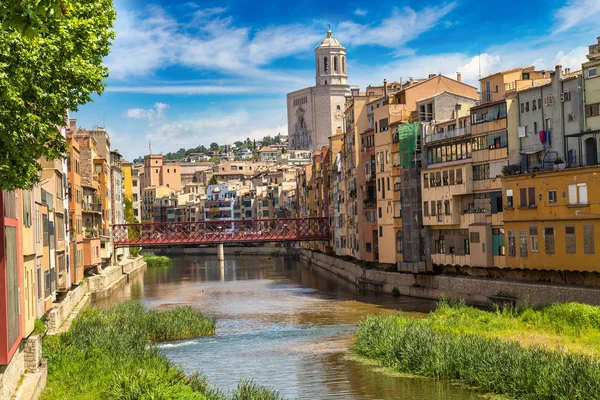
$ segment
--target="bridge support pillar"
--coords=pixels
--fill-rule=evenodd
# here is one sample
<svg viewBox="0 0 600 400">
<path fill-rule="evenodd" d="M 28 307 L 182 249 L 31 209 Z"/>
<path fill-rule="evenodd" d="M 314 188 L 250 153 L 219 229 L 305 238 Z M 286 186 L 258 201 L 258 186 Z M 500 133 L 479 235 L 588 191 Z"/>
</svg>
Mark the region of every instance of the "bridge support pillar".
<svg viewBox="0 0 600 400">
<path fill-rule="evenodd" d="M 218 260 L 220 261 L 224 261 L 224 247 L 223 243 L 219 243 L 218 246 Z"/>
</svg>

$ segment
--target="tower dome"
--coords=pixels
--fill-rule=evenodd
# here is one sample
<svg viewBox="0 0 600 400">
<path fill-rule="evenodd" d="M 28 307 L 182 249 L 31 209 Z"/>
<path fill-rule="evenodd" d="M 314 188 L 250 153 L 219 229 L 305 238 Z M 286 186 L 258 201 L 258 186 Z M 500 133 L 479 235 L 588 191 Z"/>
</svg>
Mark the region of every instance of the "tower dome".
<svg viewBox="0 0 600 400">
<path fill-rule="evenodd" d="M 331 29 L 329 29 L 326 37 L 315 50 L 316 64 L 316 86 L 335 85 L 347 85 L 346 59 L 346 48 L 340 44 L 338 40 L 334 38 Z"/>
</svg>

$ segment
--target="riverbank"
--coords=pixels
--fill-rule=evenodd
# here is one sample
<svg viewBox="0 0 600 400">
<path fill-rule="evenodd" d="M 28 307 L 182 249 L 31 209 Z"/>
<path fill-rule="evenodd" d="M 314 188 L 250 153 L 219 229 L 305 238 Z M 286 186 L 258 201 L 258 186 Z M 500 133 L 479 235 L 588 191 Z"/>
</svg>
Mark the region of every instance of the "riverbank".
<svg viewBox="0 0 600 400">
<path fill-rule="evenodd" d="M 561 302 L 576 302 L 594 305 L 600 305 L 600 288 L 569 285 L 516 281 L 500 279 L 442 275 L 436 275 L 399 272 L 389 272 L 378 269 L 364 269 L 360 265 L 329 255 L 303 249 L 299 252 L 301 259 L 315 266 L 325 269 L 350 282 L 361 289 L 398 295 L 436 300 L 443 296 L 459 299 L 463 299 L 470 304 L 486 306 L 493 303 L 508 303 L 516 305 L 523 305 L 527 304 L 538 305 L 549 304 Z"/>
<path fill-rule="evenodd" d="M 69 331 L 59 335 L 47 337 L 43 343 L 44 355 L 47 359 L 49 371 L 47 387 L 41 396 L 41 400 L 49 400 L 69 398 L 88 399 L 139 399 L 148 398 L 169 400 L 192 399 L 200 400 L 251 399 L 277 400 L 281 398 L 275 391 L 255 385 L 250 381 L 242 381 L 234 392 L 228 395 L 208 384 L 205 378 L 197 375 L 188 376 L 180 368 L 169 362 L 156 345 L 159 342 L 186 339 L 215 334 L 215 321 L 188 307 L 176 307 L 167 311 L 154 311 L 145 309 L 140 303 L 130 301 L 105 309 L 85 309 L 74 321 Z"/>
<path fill-rule="evenodd" d="M 484 311 L 467 306 L 462 303 L 451 303 L 442 301 L 437 310 L 431 313 L 427 319 L 412 319 L 400 315 L 389 317 L 369 317 L 360 324 L 353 351 L 359 356 L 374 361 L 397 372 L 450 380 L 456 380 L 470 386 L 476 386 L 483 390 L 518 398 L 600 399 L 600 364 L 598 357 L 600 346 L 600 308 L 581 304 L 559 304 L 540 309 L 508 307 L 491 312 Z"/>
</svg>

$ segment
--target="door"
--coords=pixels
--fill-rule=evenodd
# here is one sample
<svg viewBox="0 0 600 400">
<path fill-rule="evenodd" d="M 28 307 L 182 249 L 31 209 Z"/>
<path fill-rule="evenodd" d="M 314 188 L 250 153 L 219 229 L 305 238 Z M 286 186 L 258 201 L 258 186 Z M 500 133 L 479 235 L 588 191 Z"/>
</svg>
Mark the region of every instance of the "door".
<svg viewBox="0 0 600 400">
<path fill-rule="evenodd" d="M 589 166 L 596 165 L 598 160 L 597 155 L 597 148 L 596 139 L 592 137 L 585 140 L 585 148 L 586 162 L 586 166 Z"/>
</svg>

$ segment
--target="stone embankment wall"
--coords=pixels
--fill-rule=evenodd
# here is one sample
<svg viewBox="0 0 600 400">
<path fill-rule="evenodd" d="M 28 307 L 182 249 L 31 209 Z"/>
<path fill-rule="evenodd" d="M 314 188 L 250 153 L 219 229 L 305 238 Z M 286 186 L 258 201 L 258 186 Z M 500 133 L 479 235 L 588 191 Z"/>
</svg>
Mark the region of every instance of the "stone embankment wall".
<svg viewBox="0 0 600 400">
<path fill-rule="evenodd" d="M 401 295 L 431 299 L 438 299 L 442 294 L 452 298 L 463 298 L 470 304 L 486 305 L 493 301 L 504 300 L 513 301 L 517 304 L 546 304 L 558 302 L 581 302 L 600 306 L 600 288 L 529 282 L 522 282 L 498 279 L 440 275 L 423 275 L 412 273 L 386 272 L 379 270 L 366 270 L 355 264 L 332 256 L 307 250 L 301 250 L 301 258 L 309 263 L 327 270 L 363 289 L 391 293 L 396 287 Z"/>
</svg>

